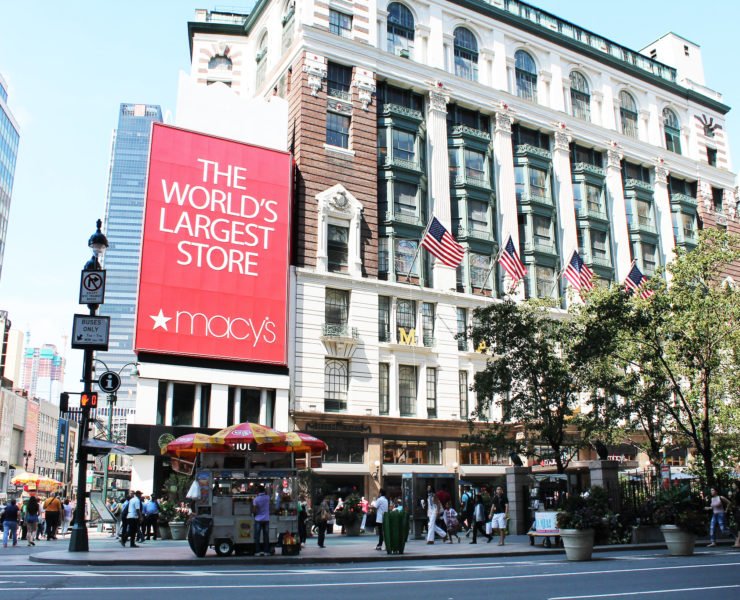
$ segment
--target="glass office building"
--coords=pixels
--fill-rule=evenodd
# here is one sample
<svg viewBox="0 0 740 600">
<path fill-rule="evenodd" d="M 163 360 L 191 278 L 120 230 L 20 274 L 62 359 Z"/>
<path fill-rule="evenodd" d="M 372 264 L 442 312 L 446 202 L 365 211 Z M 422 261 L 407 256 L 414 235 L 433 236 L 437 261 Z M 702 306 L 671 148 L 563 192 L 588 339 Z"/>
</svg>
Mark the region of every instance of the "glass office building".
<svg viewBox="0 0 740 600">
<path fill-rule="evenodd" d="M 125 103 L 120 106 L 118 126 L 113 137 L 105 220 L 105 233 L 110 245 L 104 259 L 104 267 L 107 271 L 105 303 L 100 307 L 100 314 L 111 316 L 109 351 L 96 353 L 97 358 L 105 362 L 109 369 L 117 372 L 136 359 L 133 349 L 137 285 L 148 157 L 150 138 L 151 122 L 162 121 L 161 107 L 157 105 L 131 104 Z M 134 367 L 127 367 L 121 371 L 122 384 L 118 394 L 117 409 L 134 409 L 136 384 L 131 375 Z M 95 367 L 99 374 L 103 366 L 98 363 Z M 101 402 L 101 406 L 106 407 L 107 402 Z"/>
<path fill-rule="evenodd" d="M 0 277 L 2 273 L 3 259 L 5 249 L 7 230 L 14 176 L 19 140 L 19 127 L 7 105 L 8 98 L 7 91 L 7 86 L 4 78 L 0 74 Z"/>
</svg>

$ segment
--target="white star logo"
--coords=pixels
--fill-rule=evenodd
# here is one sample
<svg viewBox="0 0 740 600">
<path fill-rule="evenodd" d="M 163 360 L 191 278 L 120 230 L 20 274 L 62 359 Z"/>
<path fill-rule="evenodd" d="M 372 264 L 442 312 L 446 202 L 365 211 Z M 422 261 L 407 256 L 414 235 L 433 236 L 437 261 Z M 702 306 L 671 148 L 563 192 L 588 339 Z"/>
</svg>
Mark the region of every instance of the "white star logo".
<svg viewBox="0 0 740 600">
<path fill-rule="evenodd" d="M 157 315 L 149 315 L 154 321 L 153 331 L 160 327 L 167 331 L 168 331 L 167 324 L 168 321 L 171 320 L 171 317 L 165 317 L 162 310 L 161 308 Z"/>
</svg>

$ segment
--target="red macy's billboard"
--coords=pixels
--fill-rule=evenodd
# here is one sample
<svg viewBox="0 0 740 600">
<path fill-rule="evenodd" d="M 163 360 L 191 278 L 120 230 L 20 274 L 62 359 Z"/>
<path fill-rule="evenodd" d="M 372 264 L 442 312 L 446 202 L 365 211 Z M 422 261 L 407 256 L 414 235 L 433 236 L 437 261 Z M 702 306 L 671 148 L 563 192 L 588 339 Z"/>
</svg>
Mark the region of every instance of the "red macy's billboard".
<svg viewBox="0 0 740 600">
<path fill-rule="evenodd" d="M 288 153 L 253 146 L 155 123 L 152 132 L 138 295 L 135 350 L 286 365 L 287 311 L 292 159 Z"/>
</svg>

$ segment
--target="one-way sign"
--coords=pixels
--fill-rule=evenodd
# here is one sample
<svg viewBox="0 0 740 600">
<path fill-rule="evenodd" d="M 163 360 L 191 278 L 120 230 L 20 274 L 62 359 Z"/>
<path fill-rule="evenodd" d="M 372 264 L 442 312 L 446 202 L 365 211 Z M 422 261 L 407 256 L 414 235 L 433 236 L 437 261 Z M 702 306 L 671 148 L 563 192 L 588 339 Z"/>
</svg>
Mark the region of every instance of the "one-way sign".
<svg viewBox="0 0 740 600">
<path fill-rule="evenodd" d="M 104 351 L 108 350 L 109 333 L 110 323 L 110 317 L 106 316 L 96 316 L 75 314 L 74 317 L 71 346 L 73 349 L 94 350 L 100 350 Z"/>
<path fill-rule="evenodd" d="M 103 392 L 110 393 L 116 392 L 120 387 L 121 383 L 121 379 L 118 373 L 111 371 L 106 371 L 99 376 L 98 383 L 99 387 Z"/>
</svg>

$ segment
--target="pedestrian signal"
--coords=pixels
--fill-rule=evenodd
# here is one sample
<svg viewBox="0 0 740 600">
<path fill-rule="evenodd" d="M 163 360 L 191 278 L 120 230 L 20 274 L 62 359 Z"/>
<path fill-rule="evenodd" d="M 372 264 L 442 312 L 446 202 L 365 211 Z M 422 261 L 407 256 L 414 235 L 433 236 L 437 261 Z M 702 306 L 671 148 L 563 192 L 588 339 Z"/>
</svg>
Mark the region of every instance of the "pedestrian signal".
<svg viewBox="0 0 740 600">
<path fill-rule="evenodd" d="M 66 392 L 62 392 L 60 395 L 60 412 L 68 412 L 69 394 Z"/>
<path fill-rule="evenodd" d="M 95 408 L 97 407 L 98 395 L 95 391 L 90 393 L 85 393 L 81 394 L 81 407 Z"/>
</svg>

